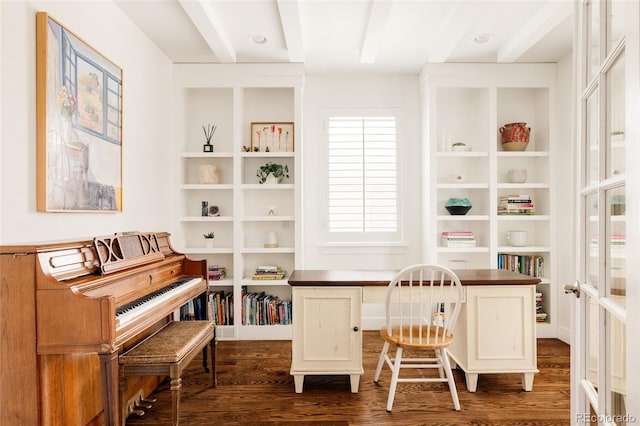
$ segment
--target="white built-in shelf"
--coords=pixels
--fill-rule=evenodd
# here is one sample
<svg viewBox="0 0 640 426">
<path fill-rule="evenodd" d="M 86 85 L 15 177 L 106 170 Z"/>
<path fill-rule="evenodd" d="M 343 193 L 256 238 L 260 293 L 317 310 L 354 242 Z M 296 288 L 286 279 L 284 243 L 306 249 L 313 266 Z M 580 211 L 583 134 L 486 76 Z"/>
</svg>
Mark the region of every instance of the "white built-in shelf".
<svg viewBox="0 0 640 426">
<path fill-rule="evenodd" d="M 497 220 L 500 221 L 546 221 L 550 220 L 550 215 L 525 215 L 509 214 L 507 215 L 497 215 Z"/>
<path fill-rule="evenodd" d="M 280 222 L 293 221 L 295 220 L 294 216 L 276 215 L 278 216 L 268 216 L 246 216 L 242 218 L 242 221 L 248 222 L 252 221 L 257 222 Z"/>
<path fill-rule="evenodd" d="M 464 182 L 460 183 L 440 183 L 436 185 L 436 189 L 485 189 L 489 188 L 488 183 L 469 183 Z"/>
<path fill-rule="evenodd" d="M 462 152 L 446 151 L 439 151 L 436 155 L 441 158 L 475 158 L 488 157 L 488 152 L 484 151 L 466 151 Z"/>
<path fill-rule="evenodd" d="M 489 221 L 489 215 L 438 215 L 436 218 L 437 221 L 460 221 L 464 222 L 469 221 Z"/>
<path fill-rule="evenodd" d="M 233 221 L 233 217 L 231 216 L 185 216 L 180 218 L 180 222 L 229 222 Z"/>
<path fill-rule="evenodd" d="M 210 288 L 225 287 L 229 287 L 233 286 L 234 281 L 232 277 L 228 277 L 223 279 L 217 280 L 209 280 L 208 283 Z"/>
<path fill-rule="evenodd" d="M 533 157 L 549 157 L 549 151 L 498 151 L 496 154 L 497 157 L 508 157 L 512 158 Z"/>
<path fill-rule="evenodd" d="M 183 158 L 232 158 L 234 153 L 229 152 L 183 152 L 179 155 Z"/>
<path fill-rule="evenodd" d="M 188 247 L 181 250 L 182 253 L 187 254 L 228 254 L 233 253 L 233 247 L 214 247 L 210 248 L 206 247 Z"/>
<path fill-rule="evenodd" d="M 550 251 L 550 247 L 546 246 L 525 246 L 521 247 L 507 246 L 497 246 L 497 251 L 501 253 L 515 254 L 520 253 L 548 252 Z"/>
<path fill-rule="evenodd" d="M 489 248 L 484 246 L 468 247 L 443 247 L 439 246 L 436 250 L 440 253 L 485 253 L 489 252 Z"/>
<path fill-rule="evenodd" d="M 277 190 L 290 189 L 294 189 L 294 184 L 241 184 L 242 189 L 257 190 L 255 189 L 262 190 Z"/>
<path fill-rule="evenodd" d="M 254 280 L 249 277 L 241 280 L 241 285 L 254 286 L 279 286 L 288 285 L 288 282 L 286 278 L 282 280 Z"/>
<path fill-rule="evenodd" d="M 549 183 L 535 183 L 498 183 L 497 186 L 498 189 L 549 189 Z"/>
<path fill-rule="evenodd" d="M 241 249 L 241 253 L 250 254 L 260 254 L 283 253 L 294 253 L 294 247 L 280 247 L 274 248 L 252 247 L 245 247 Z"/>
<path fill-rule="evenodd" d="M 183 184 L 178 187 L 183 190 L 228 190 L 233 189 L 233 184 Z"/>
<path fill-rule="evenodd" d="M 242 157 L 251 158 L 291 158 L 295 157 L 295 153 L 293 152 L 242 152 L 241 155 Z"/>
</svg>

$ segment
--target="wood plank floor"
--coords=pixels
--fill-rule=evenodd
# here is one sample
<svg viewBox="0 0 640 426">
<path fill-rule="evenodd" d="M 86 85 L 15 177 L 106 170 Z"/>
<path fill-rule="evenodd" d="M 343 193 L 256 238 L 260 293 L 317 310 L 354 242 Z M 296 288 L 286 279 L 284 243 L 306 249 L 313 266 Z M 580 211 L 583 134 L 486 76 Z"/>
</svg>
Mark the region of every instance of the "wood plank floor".
<svg viewBox="0 0 640 426">
<path fill-rule="evenodd" d="M 376 331 L 364 331 L 364 373 L 361 379 L 359 394 L 350 393 L 348 376 L 306 376 L 303 394 L 295 394 L 293 380 L 289 373 L 291 354 L 291 341 L 222 341 L 218 343 L 218 387 L 210 387 L 211 375 L 203 371 L 201 358 L 195 358 L 183 376 L 180 425 L 287 425 L 291 424 L 326 425 L 569 425 L 570 371 L 569 346 L 557 339 L 538 339 L 538 366 L 540 373 L 535 375 L 533 392 L 523 392 L 519 374 L 480 375 L 476 394 L 467 392 L 463 372 L 456 369 L 455 374 L 461 406 L 461 412 L 455 412 L 446 384 L 398 384 L 392 414 L 385 411 L 390 372 L 385 369 L 378 385 L 373 382 L 373 374 L 382 343 Z M 170 392 L 165 380 L 153 395 L 158 401 L 142 417 L 130 416 L 126 425 L 170 425 L 171 415 Z"/>
</svg>

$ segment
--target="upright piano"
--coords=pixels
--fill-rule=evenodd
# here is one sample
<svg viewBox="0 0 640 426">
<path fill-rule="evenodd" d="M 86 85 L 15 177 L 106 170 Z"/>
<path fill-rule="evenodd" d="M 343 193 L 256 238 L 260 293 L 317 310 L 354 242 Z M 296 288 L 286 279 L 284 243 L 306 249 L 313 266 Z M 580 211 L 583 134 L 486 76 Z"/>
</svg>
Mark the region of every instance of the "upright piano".
<svg viewBox="0 0 640 426">
<path fill-rule="evenodd" d="M 127 414 L 126 407 L 118 407 L 118 356 L 174 319 L 174 312 L 191 300 L 199 301 L 205 319 L 207 315 L 207 262 L 192 260 L 172 249 L 168 233 L 150 233 L 132 232 L 80 241 L 0 246 L 0 418 L 5 425 L 123 425 Z M 157 377 L 128 377 L 125 401 L 137 395 L 149 395 L 162 379 Z"/>
</svg>

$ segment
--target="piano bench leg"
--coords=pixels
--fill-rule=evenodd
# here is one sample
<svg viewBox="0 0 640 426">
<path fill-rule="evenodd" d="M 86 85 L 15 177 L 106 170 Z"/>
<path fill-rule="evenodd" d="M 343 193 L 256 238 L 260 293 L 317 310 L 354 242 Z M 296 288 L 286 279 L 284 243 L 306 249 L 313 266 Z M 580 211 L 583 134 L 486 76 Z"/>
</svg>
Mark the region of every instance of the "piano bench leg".
<svg viewBox="0 0 640 426">
<path fill-rule="evenodd" d="M 180 389 L 182 385 L 182 379 L 179 377 L 171 377 L 170 388 L 171 392 L 172 406 L 172 426 L 178 426 L 179 422 L 179 416 L 180 394 Z"/>
</svg>

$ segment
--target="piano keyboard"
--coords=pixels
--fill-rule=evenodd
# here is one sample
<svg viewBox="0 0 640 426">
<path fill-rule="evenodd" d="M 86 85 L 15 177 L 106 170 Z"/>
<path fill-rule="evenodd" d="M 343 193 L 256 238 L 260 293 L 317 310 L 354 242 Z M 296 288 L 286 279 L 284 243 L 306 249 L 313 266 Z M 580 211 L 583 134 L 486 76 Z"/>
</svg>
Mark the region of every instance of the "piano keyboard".
<svg viewBox="0 0 640 426">
<path fill-rule="evenodd" d="M 190 290 L 193 285 L 199 284 L 202 280 L 201 278 L 187 278 L 178 281 L 157 291 L 131 302 L 116 309 L 116 318 L 120 323 L 120 328 L 134 319 L 154 309 L 158 304 L 162 303 Z"/>
</svg>

